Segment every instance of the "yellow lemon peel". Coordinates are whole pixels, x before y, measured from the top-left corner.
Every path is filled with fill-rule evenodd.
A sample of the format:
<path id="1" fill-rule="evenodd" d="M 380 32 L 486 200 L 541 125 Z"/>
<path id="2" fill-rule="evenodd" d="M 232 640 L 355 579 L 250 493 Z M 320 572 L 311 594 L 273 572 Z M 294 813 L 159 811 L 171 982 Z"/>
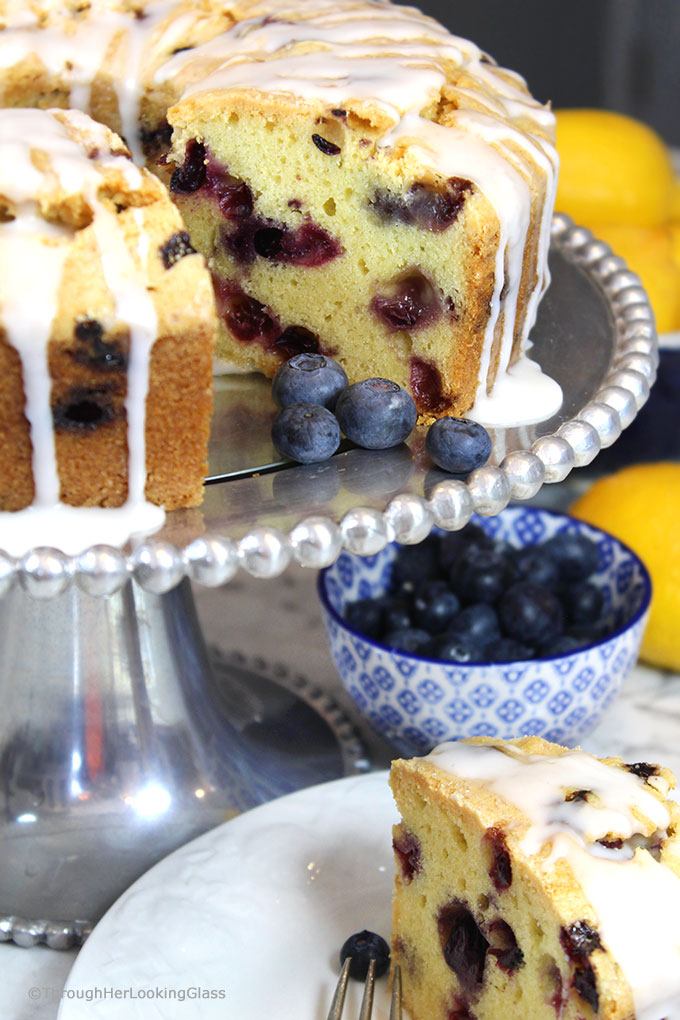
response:
<path id="1" fill-rule="evenodd" d="M 650 572 L 653 588 L 650 617 L 642 642 L 641 658 L 655 666 L 680 671 L 680 531 L 677 518 L 677 509 L 680 504 L 680 464 L 671 462 L 630 465 L 616 473 L 595 482 L 588 491 L 573 504 L 569 511 L 575 516 L 604 529 L 628 544 L 641 558 Z"/>

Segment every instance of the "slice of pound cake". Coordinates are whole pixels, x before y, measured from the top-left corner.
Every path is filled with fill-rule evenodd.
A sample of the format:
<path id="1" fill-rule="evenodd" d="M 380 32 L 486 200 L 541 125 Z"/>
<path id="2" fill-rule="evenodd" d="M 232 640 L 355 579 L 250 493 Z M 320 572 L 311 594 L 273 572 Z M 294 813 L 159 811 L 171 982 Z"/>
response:
<path id="1" fill-rule="evenodd" d="M 401 964 L 405 1004 L 413 1020 L 679 1020 L 680 1012 L 680 807 L 666 798 L 675 780 L 668 770 L 646 763 L 626 764 L 619 759 L 600 759 L 532 737 L 505 742 L 483 738 L 442 744 L 424 758 L 394 761 L 390 781 L 402 821 L 393 829 L 396 871 L 393 911 L 393 962 Z"/>
<path id="2" fill-rule="evenodd" d="M 212 358 L 216 328 L 211 280 L 162 184 L 148 171 L 135 167 L 119 137 L 78 111 L 0 110 L 0 510 L 54 511 L 59 505 L 139 508 L 150 503 L 172 508 L 198 505 L 202 496 L 212 398 Z M 3 520 L 3 542 L 19 520 Z"/>

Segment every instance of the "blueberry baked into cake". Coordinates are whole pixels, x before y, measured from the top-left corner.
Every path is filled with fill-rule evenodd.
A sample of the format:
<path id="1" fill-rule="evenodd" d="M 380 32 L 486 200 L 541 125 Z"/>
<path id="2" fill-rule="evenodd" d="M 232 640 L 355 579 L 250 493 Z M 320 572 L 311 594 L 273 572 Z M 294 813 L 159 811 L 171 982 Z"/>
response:
<path id="1" fill-rule="evenodd" d="M 321 351 L 341 362 L 351 381 L 376 375 L 392 379 L 412 392 L 422 420 L 467 411 L 504 378 L 527 384 L 535 397 L 544 376 L 523 357 L 539 300 L 547 284 L 547 257 L 556 172 L 552 113 L 532 98 L 520 77 L 497 66 L 473 44 L 456 37 L 417 10 L 377 0 L 236 0 L 232 2 L 173 0 L 79 0 L 18 4 L 0 0 L 0 101 L 6 105 L 78 106 L 121 133 L 131 147 L 168 185 L 194 247 L 206 258 L 213 280 L 219 319 L 218 354 L 231 362 L 272 376 L 282 361 L 301 351 Z"/>
<path id="2" fill-rule="evenodd" d="M 78 110 L 2 109 L 0 119 L 0 510 L 54 510 L 63 505 L 112 507 L 156 504 L 171 508 L 197 505 L 201 501 L 212 400 L 212 357 L 215 334 L 213 291 L 203 260 L 194 250 L 177 211 L 157 177 L 135 166 L 120 138 Z"/>
<path id="3" fill-rule="evenodd" d="M 393 762 L 390 781 L 402 821 L 393 829 L 396 872 L 393 911 L 393 962 L 401 965 L 405 1006 L 413 1020 L 595 1020 L 679 1020 L 680 1008 L 680 806 L 667 798 L 675 780 L 669 770 L 647 763 L 626 764 L 617 758 L 600 759 L 532 737 L 505 742 L 482 738 L 442 744 L 425 757 Z"/>

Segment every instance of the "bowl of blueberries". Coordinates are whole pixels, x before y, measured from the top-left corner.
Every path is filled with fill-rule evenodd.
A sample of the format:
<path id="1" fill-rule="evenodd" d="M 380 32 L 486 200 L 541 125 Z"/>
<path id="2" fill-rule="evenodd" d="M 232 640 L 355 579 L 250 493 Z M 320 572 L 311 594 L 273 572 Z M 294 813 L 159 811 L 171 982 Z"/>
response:
<path id="1" fill-rule="evenodd" d="M 371 726 L 401 755 L 424 754 L 441 741 L 481 735 L 504 738 L 534 734 L 562 744 L 574 744 L 596 725 L 636 660 L 650 604 L 651 584 L 645 565 L 629 548 L 609 534 L 565 514 L 527 505 L 510 506 L 496 517 L 474 517 L 460 532 L 434 531 L 421 545 L 390 545 L 377 555 L 363 558 L 346 553 L 319 575 L 318 589 L 331 655 L 344 687 Z"/>

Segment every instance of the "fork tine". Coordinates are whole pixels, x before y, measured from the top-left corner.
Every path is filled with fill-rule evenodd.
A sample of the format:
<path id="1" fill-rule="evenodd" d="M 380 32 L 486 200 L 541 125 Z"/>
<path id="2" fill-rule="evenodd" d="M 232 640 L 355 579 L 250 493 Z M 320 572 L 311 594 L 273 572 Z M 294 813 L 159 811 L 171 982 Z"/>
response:
<path id="1" fill-rule="evenodd" d="M 347 987 L 351 958 L 348 957 L 344 962 L 332 1000 L 327 1020 L 341 1020 Z"/>
<path id="2" fill-rule="evenodd" d="M 401 987 L 401 973 L 400 966 L 396 965 L 394 969 L 393 979 L 392 994 L 389 1020 L 402 1020 Z"/>
<path id="3" fill-rule="evenodd" d="M 375 959 L 371 959 L 369 965 L 359 1017 L 359 1020 L 371 1020 L 372 1009 L 373 1007 L 375 976 Z"/>

